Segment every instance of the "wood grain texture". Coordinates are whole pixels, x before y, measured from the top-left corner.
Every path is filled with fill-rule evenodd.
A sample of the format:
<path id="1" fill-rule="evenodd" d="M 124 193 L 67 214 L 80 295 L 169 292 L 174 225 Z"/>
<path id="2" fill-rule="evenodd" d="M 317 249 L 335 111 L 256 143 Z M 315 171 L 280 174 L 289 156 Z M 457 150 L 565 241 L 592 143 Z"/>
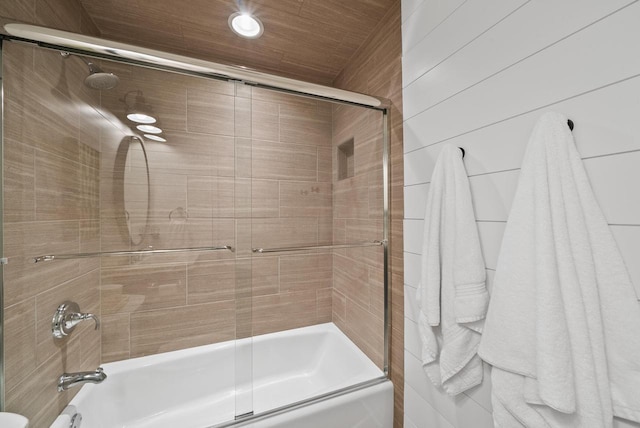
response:
<path id="1" fill-rule="evenodd" d="M 235 338 L 329 321 L 331 314 L 332 260 L 327 254 L 252 257 L 251 248 L 257 246 L 311 245 L 331 242 L 332 230 L 331 138 L 332 110 L 328 103 L 236 84 L 203 80 L 116 64 L 104 64 L 122 76 L 123 85 L 104 96 L 102 102 L 120 119 L 125 114 L 121 99 L 127 91 L 140 86 L 165 125 L 168 142 L 163 144 L 145 143 L 151 176 L 150 233 L 144 244 L 159 248 L 232 244 L 236 252 L 201 253 L 193 256 L 175 255 L 102 260 L 101 281 L 102 310 L 111 331 L 103 333 L 103 359 L 110 361 L 222 340 L 228 336 L 206 334 L 195 326 L 172 330 L 167 338 L 162 338 L 147 321 L 174 313 L 193 318 L 207 304 L 235 304 Z M 101 242 L 104 249 L 127 244 L 118 225 L 125 220 L 121 209 L 112 205 L 114 198 L 123 198 L 122 181 L 113 171 L 127 171 L 127 176 L 137 180 L 129 190 L 134 194 L 144 194 L 146 187 L 145 169 L 117 163 L 117 142 L 108 134 L 100 161 L 101 197 Z M 185 217 L 171 217 L 169 213 L 179 207 L 186 209 Z M 284 315 L 304 313 L 302 320 Z M 146 204 L 130 209 L 146 211 Z"/>
<path id="2" fill-rule="evenodd" d="M 390 173 L 392 182 L 390 260 L 391 280 L 391 338 L 390 377 L 394 384 L 394 428 L 403 428 L 404 364 L 402 352 L 404 339 L 403 326 L 404 310 L 402 221 L 403 215 L 403 141 L 401 1 L 393 3 L 368 40 L 362 45 L 342 72 L 333 83 L 335 87 L 383 96 L 391 100 L 391 134 Z M 381 135 L 380 122 L 376 122 L 372 112 L 364 113 L 351 107 L 340 107 L 334 110 L 333 132 L 334 148 L 353 137 L 355 145 L 355 177 L 337 183 L 337 168 L 334 168 L 334 211 L 333 238 L 335 242 L 368 240 L 382 232 L 380 221 L 381 207 L 380 140 L 375 138 Z M 383 303 L 382 297 L 381 250 L 374 248 L 356 248 L 334 254 L 334 287 L 332 297 L 332 320 L 376 363 L 381 364 L 382 336 L 381 310 Z"/>
<path id="3" fill-rule="evenodd" d="M 101 290 L 102 314 L 130 313 L 186 305 L 186 270 L 184 266 L 178 265 L 145 265 L 102 269 L 101 276 Z"/>
<path id="4" fill-rule="evenodd" d="M 128 359 L 130 355 L 130 313 L 123 314 L 103 315 L 101 319 L 102 326 L 101 333 L 101 343 L 102 349 L 101 362 L 109 362 Z"/>
<path id="5" fill-rule="evenodd" d="M 20 22 L 38 25 L 95 36 L 99 36 L 100 33 L 93 21 L 82 6 L 79 0 L 21 0 L 19 1 L 3 1 L 0 5 L 0 21 L 7 22 Z"/>
<path id="6" fill-rule="evenodd" d="M 252 299 L 252 315 L 253 335 L 265 334 L 290 329 L 313 325 L 318 323 L 317 308 L 317 298 L 315 289 L 305 291 L 295 291 L 263 296 L 257 296 Z"/>
<path id="7" fill-rule="evenodd" d="M 253 40 L 243 39 L 231 31 L 228 25 L 229 16 L 240 9 L 235 0 L 199 0 L 182 3 L 166 0 L 150 2 L 125 2 L 118 0 L 80 0 L 102 35 L 106 38 L 224 63 L 241 65 L 303 80 L 326 84 L 330 84 L 343 69 L 358 49 L 370 36 L 395 0 L 354 0 L 346 2 L 337 0 L 281 0 L 275 1 L 251 0 L 243 2 L 243 11 L 250 11 L 262 21 L 265 29 L 261 37 Z M 22 10 L 15 13 L 28 13 Z"/>
<path id="8" fill-rule="evenodd" d="M 72 394 L 54 396 L 48 383 L 41 392 L 34 381 L 21 382 L 21 377 L 37 367 L 52 379 L 63 370 L 94 369 L 100 361 L 106 362 L 335 320 L 379 363 L 382 349 L 379 336 L 382 304 L 379 259 L 375 249 L 340 253 L 344 260 L 359 259 L 359 271 L 368 279 L 363 296 L 348 296 L 333 289 L 334 255 L 323 254 L 246 258 L 250 246 L 302 245 L 331 242 L 333 238 L 352 240 L 379 234 L 380 198 L 380 142 L 371 112 L 364 112 L 359 143 L 359 186 L 355 193 L 344 192 L 345 218 L 357 212 L 356 219 L 333 219 L 333 135 L 336 131 L 333 105 L 224 82 L 213 82 L 107 62 L 102 67 L 121 76 L 121 85 L 98 98 L 83 87 L 84 65 L 79 61 L 62 63 L 56 54 L 37 52 L 24 62 L 35 65 L 35 75 L 15 74 L 16 84 L 6 90 L 28 95 L 23 101 L 15 97 L 8 115 L 25 107 L 31 99 L 40 110 L 11 123 L 42 123 L 40 127 L 9 128 L 5 174 L 8 219 L 18 223 L 7 228 L 5 251 L 15 249 L 16 258 L 6 271 L 11 332 L 17 351 L 33 353 L 33 359 L 11 359 L 9 408 L 33 415 L 36 424 L 47 425 Z M 222 62 L 236 63 L 292 77 L 380 95 L 400 99 L 394 89 L 400 75 L 393 60 L 390 68 L 379 64 L 396 57 L 396 25 L 399 3 L 395 0 L 288 0 L 247 2 L 259 12 L 269 32 L 257 42 L 244 41 L 229 33 L 226 20 L 236 2 L 195 0 L 185 5 L 165 0 L 147 3 L 84 0 L 85 12 L 69 3 L 57 8 L 58 0 L 31 0 L 15 13 L 20 16 L 48 10 L 47 16 L 32 20 L 67 29 Z M 103 259 L 100 272 L 94 261 L 62 261 L 35 271 L 25 258 L 38 253 L 128 249 L 132 243 L 122 237 L 111 202 L 116 193 L 114 154 L 123 135 L 116 125 L 124 113 L 123 94 L 139 88 L 160 117 L 169 141 L 165 144 L 147 143 L 152 177 L 151 244 L 156 248 L 226 244 L 237 246 L 238 253 L 171 258 Z M 75 291 L 91 309 L 101 313 L 101 335 L 83 328 L 79 339 L 56 351 L 51 345 L 43 321 L 57 300 Z M 178 206 L 190 213 L 186 223 L 171 223 L 168 213 Z M 75 119 L 80 105 L 110 111 L 106 118 L 88 107 L 89 117 Z M 21 328 L 15 322 L 16 312 L 27 310 L 31 319 Z M 357 209 L 348 208 L 348 195 L 365 198 Z M 401 144 L 401 126 L 392 131 L 393 142 Z M 94 307 L 87 302 L 93 294 L 102 295 Z M 91 277 L 91 288 L 82 289 L 82 280 Z M 32 407 L 23 407 L 26 397 L 34 397 Z M 232 217 L 254 217 L 245 223 Z M 347 122 L 358 114 L 339 116 Z M 61 203 L 56 204 L 55 193 L 61 191 Z M 177 317 L 184 321 L 179 325 L 170 322 Z M 91 124 L 112 121 L 98 128 Z M 53 137 L 59 144 L 45 143 Z"/>
<path id="9" fill-rule="evenodd" d="M 231 300 L 235 299 L 236 267 L 235 259 L 209 262 L 198 262 L 190 264 L 187 269 L 187 304 L 191 305 L 202 303 L 209 303 L 227 300 Z"/>
<path id="10" fill-rule="evenodd" d="M 139 313 L 131 315 L 131 357 L 137 357 L 235 339 L 235 303 L 231 300 L 226 301 L 166 309 L 162 309 Z"/>
<path id="11" fill-rule="evenodd" d="M 100 314 L 100 302 L 98 286 L 99 282 L 99 269 L 94 269 L 88 273 L 38 295 L 36 299 L 36 361 L 38 365 L 42 364 L 52 355 L 56 355 L 60 348 L 67 347 L 71 340 L 85 340 L 91 337 L 95 339 L 100 338 L 100 332 L 94 330 L 94 323 L 83 323 L 76 328 L 73 336 L 61 340 L 52 338 L 51 329 L 51 318 L 60 304 L 65 301 L 75 301 L 79 305 L 82 312 Z M 99 347 L 92 350 L 99 358 Z"/>
<path id="12" fill-rule="evenodd" d="M 4 365 L 5 377 L 5 389 L 10 390 L 23 381 L 22 376 L 25 373 L 30 373 L 37 367 L 36 362 L 36 322 L 35 299 L 29 299 L 20 303 L 7 307 L 4 312 L 4 322 L 3 331 L 5 343 L 13 345 L 11 351 L 5 353 Z"/>
<path id="13" fill-rule="evenodd" d="M 100 315 L 99 282 L 99 263 L 95 260 L 64 260 L 54 263 L 33 264 L 33 257 L 44 254 L 74 253 L 99 249 L 99 174 L 100 156 L 97 150 L 101 127 L 95 123 L 91 107 L 99 104 L 99 97 L 79 87 L 87 66 L 80 61 L 67 61 L 56 53 L 39 51 L 29 46 L 7 43 L 2 52 L 8 72 L 4 77 L 5 91 L 5 113 L 8 120 L 4 177 L 4 205 L 5 213 L 3 252 L 11 261 L 4 269 L 5 336 L 5 410 L 26 415 L 33 426 L 48 426 L 77 391 L 56 393 L 56 379 L 63 372 L 95 369 L 100 362 L 100 334 L 87 324 L 79 326 L 71 337 L 55 341 L 51 334 L 51 316 L 60 303 L 66 300 L 77 300 L 82 310 Z M 74 21 L 81 15 L 73 16 L 61 8 L 59 19 L 62 26 L 66 17 Z M 35 2 L 37 11 L 56 2 Z"/>

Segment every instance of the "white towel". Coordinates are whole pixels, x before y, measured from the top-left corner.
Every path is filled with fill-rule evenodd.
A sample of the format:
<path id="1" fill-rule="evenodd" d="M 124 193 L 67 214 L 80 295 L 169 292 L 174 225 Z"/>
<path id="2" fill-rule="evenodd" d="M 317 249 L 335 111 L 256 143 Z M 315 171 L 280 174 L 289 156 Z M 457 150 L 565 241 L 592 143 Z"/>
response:
<path id="1" fill-rule="evenodd" d="M 640 307 L 628 274 L 607 223 L 596 201 L 564 115 L 547 112 L 538 122 L 531 137 L 523 163 L 519 183 L 505 232 L 494 281 L 492 295 L 479 352 L 480 356 L 493 366 L 492 377 L 495 425 L 501 427 L 519 427 L 605 428 L 613 426 L 613 415 L 640 422 Z"/>
<path id="2" fill-rule="evenodd" d="M 419 330 L 422 342 L 422 360 L 425 371 L 436 386 L 441 386 L 450 395 L 458 394 L 482 382 L 482 362 L 477 355 L 481 331 L 488 304 L 488 295 L 485 285 L 486 274 L 473 209 L 468 179 L 464 167 L 460 150 L 453 146 L 444 146 L 436 163 L 430 185 L 426 208 L 422 261 L 422 277 L 417 293 L 418 304 L 420 308 L 419 321 Z"/>

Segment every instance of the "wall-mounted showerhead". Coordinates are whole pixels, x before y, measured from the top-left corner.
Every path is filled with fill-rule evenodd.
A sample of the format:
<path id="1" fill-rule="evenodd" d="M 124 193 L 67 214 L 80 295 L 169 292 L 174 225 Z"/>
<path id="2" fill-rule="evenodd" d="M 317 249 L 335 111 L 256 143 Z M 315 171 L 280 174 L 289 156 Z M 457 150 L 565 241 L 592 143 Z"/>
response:
<path id="1" fill-rule="evenodd" d="M 119 79 L 117 75 L 105 72 L 95 63 L 81 56 L 75 55 L 86 63 L 89 69 L 89 75 L 85 78 L 84 82 L 87 87 L 98 90 L 103 90 L 115 88 L 119 83 Z M 69 57 L 71 54 L 67 52 L 61 52 L 61 55 L 65 58 Z"/>
<path id="2" fill-rule="evenodd" d="M 112 73 L 108 73 L 103 71 L 99 66 L 92 62 L 85 60 L 89 68 L 89 76 L 85 77 L 84 84 L 93 89 L 102 90 L 111 89 L 117 86 L 119 82 L 118 76 Z"/>

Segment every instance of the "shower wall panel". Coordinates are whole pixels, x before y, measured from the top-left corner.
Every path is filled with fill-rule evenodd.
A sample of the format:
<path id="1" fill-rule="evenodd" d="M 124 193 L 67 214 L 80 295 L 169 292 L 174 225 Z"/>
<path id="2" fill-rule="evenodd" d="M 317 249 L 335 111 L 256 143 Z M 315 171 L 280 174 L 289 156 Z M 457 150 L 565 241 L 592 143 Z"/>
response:
<path id="1" fill-rule="evenodd" d="M 32 257 L 44 254 L 74 253 L 99 250 L 99 135 L 112 126 L 93 109 L 99 102 L 98 94 L 83 86 L 87 66 L 76 57 L 62 58 L 60 53 L 37 49 L 14 43 L 5 43 L 3 47 L 4 119 L 4 256 L 10 259 L 4 270 L 4 317 L 5 409 L 28 416 L 33 426 L 47 426 L 78 390 L 57 393 L 56 378 L 63 372 L 95 369 L 100 363 L 100 334 L 89 325 L 81 326 L 65 341 L 54 341 L 51 332 L 51 318 L 58 305 L 66 300 L 76 300 L 86 312 L 100 313 L 99 284 L 99 259 L 63 260 L 53 263 L 33 264 Z"/>
<path id="2" fill-rule="evenodd" d="M 390 377 L 394 384 L 394 427 L 399 428 L 403 426 L 403 405 L 404 363 L 403 349 L 404 327 L 404 301 L 403 288 L 404 272 L 403 249 L 403 186 L 404 182 L 403 159 L 402 60 L 401 12 L 400 1 L 397 1 L 389 10 L 371 36 L 352 59 L 334 82 L 334 87 L 385 97 L 390 100 L 389 116 L 390 120 L 390 160 L 389 164 L 390 180 L 390 223 L 389 268 L 391 276 L 390 297 Z M 352 202 L 339 208 L 337 194 L 335 211 L 342 210 L 336 216 L 344 215 L 345 210 L 361 209 L 355 215 L 364 215 L 357 197 L 349 198 Z M 335 293 L 334 308 L 338 309 L 344 317 L 350 318 L 344 305 L 346 295 L 341 296 Z M 375 189 L 378 200 L 371 205 L 377 208 L 381 207 L 382 190 Z M 348 135 L 343 135 L 333 143 L 340 144 Z M 352 328 L 351 334 L 355 335 L 359 332 Z M 348 122 L 339 127 L 349 128 Z"/>
<path id="3" fill-rule="evenodd" d="M 109 69 L 122 77 L 117 89 L 103 93 L 101 107 L 118 117 L 125 116 L 125 105 L 121 100 L 130 91 L 142 91 L 145 101 L 153 107 L 167 143 L 144 141 L 149 167 L 150 198 L 149 223 L 143 242 L 132 243 L 122 227 L 128 214 L 114 208 L 114 201 L 122 199 L 121 168 L 144 182 L 145 176 L 134 167 L 118 164 L 120 141 L 110 136 L 102 139 L 101 190 L 102 251 L 148 248 L 171 248 L 231 245 L 236 251 L 103 259 L 101 296 L 103 309 L 102 361 L 113 361 L 330 321 L 331 258 L 324 255 L 254 257 L 251 248 L 330 243 L 332 234 L 331 159 L 331 109 L 328 104 L 231 83 L 194 78 L 110 63 Z"/>
<path id="4" fill-rule="evenodd" d="M 332 109 L 329 103 L 253 88 L 252 93 L 252 193 L 251 246 L 255 248 L 270 248 L 330 244 L 332 240 L 332 220 L 333 207 L 331 173 L 331 135 Z M 253 256 L 253 314 L 252 333 L 256 335 L 331 321 L 331 296 L 333 262 L 328 252 L 315 252 L 306 254 L 259 255 Z"/>
<path id="5" fill-rule="evenodd" d="M 334 107 L 333 136 L 333 157 L 338 160 L 338 146 L 353 140 L 354 176 L 340 180 L 338 162 L 334 162 L 333 171 L 334 188 L 333 239 L 335 244 L 368 241 L 382 239 L 383 231 L 382 119 L 382 112 L 341 105 Z M 335 250 L 333 254 L 333 267 L 334 287 L 332 293 L 332 320 L 381 368 L 384 364 L 384 284 L 383 251 L 378 247 Z"/>
<path id="6" fill-rule="evenodd" d="M 11 262 L 4 268 L 6 409 L 27 415 L 35 426 L 47 426 L 79 389 L 58 393 L 55 382 L 61 373 L 96 369 L 101 363 L 334 321 L 382 366 L 383 285 L 382 254 L 380 247 L 292 253 L 254 254 L 252 249 L 367 241 L 382 238 L 381 114 L 238 84 L 197 78 L 104 61 L 100 66 L 121 78 L 115 89 L 96 92 L 83 85 L 87 67 L 79 57 L 5 42 L 4 252 Z M 78 301 L 83 312 L 96 313 L 102 322 L 99 332 L 84 322 L 69 338 L 54 342 L 50 331 L 51 315 L 64 300 Z M 231 245 L 234 251 L 85 258 L 34 264 L 32 258 L 39 255 Z M 134 128 L 125 118 L 127 107 L 140 94 L 153 109 L 167 142 L 133 140 Z M 354 178 L 341 184 L 335 180 L 335 142 L 348 135 L 355 140 Z"/>
<path id="7" fill-rule="evenodd" d="M 120 76 L 121 84 L 112 91 L 102 91 L 102 108 L 124 121 L 126 111 L 125 96 L 130 105 L 140 91 L 146 103 L 152 107 L 167 142 L 144 141 L 148 170 L 144 163 L 129 164 L 122 159 L 122 139 L 107 135 L 102 138 L 101 191 L 101 231 L 102 251 L 146 249 L 167 249 L 229 245 L 236 247 L 235 150 L 235 129 L 243 115 L 236 114 L 235 84 L 195 78 L 109 62 L 104 66 Z M 102 357 L 105 362 L 152 354 L 234 339 L 236 335 L 235 317 L 236 301 L 236 257 L 234 253 L 223 251 L 125 257 L 102 258 L 101 297 L 103 310 Z M 145 219 L 135 226 L 129 218 Z M 117 203 L 126 197 L 128 206 Z M 127 187 L 122 185 L 126 175 Z"/>

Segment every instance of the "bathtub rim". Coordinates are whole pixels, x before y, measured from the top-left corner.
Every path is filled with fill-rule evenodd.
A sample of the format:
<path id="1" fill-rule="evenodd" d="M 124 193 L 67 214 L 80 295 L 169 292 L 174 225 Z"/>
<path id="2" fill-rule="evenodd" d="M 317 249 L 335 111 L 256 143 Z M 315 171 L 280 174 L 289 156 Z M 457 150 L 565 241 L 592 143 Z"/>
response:
<path id="1" fill-rule="evenodd" d="M 393 383 L 385 373 L 382 376 L 333 391 L 293 403 L 263 412 L 255 414 L 242 415 L 233 420 L 214 425 L 208 426 L 205 428 L 217 428 L 244 427 L 250 424 L 273 417 L 310 406 L 328 401 L 332 399 L 348 395 L 352 393 L 389 382 L 393 388 Z"/>
<path id="2" fill-rule="evenodd" d="M 341 340 L 346 339 L 348 347 L 352 348 L 372 363 L 381 374 L 388 378 L 389 374 L 384 367 L 378 366 L 333 320 L 322 323 L 262 334 L 240 339 L 231 339 L 227 341 L 162 352 L 156 354 L 144 355 L 100 364 L 108 374 L 117 374 L 171 361 L 191 356 L 196 356 L 209 353 L 213 351 L 233 348 L 246 343 L 253 346 L 265 340 L 285 338 L 294 338 L 300 334 L 304 335 L 309 332 L 333 335 L 337 335 Z M 81 388 L 77 395 L 84 391 L 92 388 Z M 384 376 L 378 376 L 372 379 L 382 378 Z"/>
<path id="3" fill-rule="evenodd" d="M 275 338 L 286 338 L 295 339 L 298 335 L 306 333 L 336 335 L 339 341 L 344 341 L 346 345 L 368 361 L 377 373 L 369 379 L 303 399 L 255 413 L 249 413 L 211 425 L 202 426 L 202 428 L 224 428 L 253 426 L 251 424 L 328 401 L 389 382 L 393 390 L 395 387 L 387 372 L 373 362 L 369 356 L 337 325 L 332 322 L 318 324 L 254 336 L 244 339 L 238 339 L 222 342 L 127 359 L 108 363 L 102 365 L 110 374 L 118 375 L 175 360 L 190 356 L 197 356 L 218 350 L 222 350 L 234 347 L 241 341 L 258 342 Z M 83 413 L 77 408 L 78 401 L 84 401 L 89 394 L 100 385 L 88 384 L 82 387 L 71 401 L 58 415 L 65 415 L 72 417 L 77 413 Z"/>
<path id="4" fill-rule="evenodd" d="M 245 416 L 240 416 L 235 419 L 218 424 L 208 426 L 202 428 L 240 428 L 250 426 L 254 423 L 266 420 L 295 411 L 300 410 L 338 398 L 343 397 L 356 392 L 383 385 L 388 383 L 393 391 L 396 387 L 386 374 L 377 378 L 366 381 L 337 390 L 297 402 L 256 414 L 249 414 Z M 78 413 L 77 407 L 69 403 L 58 416 L 67 415 L 70 419 Z M 392 411 L 394 407 L 392 403 L 391 407 Z"/>

